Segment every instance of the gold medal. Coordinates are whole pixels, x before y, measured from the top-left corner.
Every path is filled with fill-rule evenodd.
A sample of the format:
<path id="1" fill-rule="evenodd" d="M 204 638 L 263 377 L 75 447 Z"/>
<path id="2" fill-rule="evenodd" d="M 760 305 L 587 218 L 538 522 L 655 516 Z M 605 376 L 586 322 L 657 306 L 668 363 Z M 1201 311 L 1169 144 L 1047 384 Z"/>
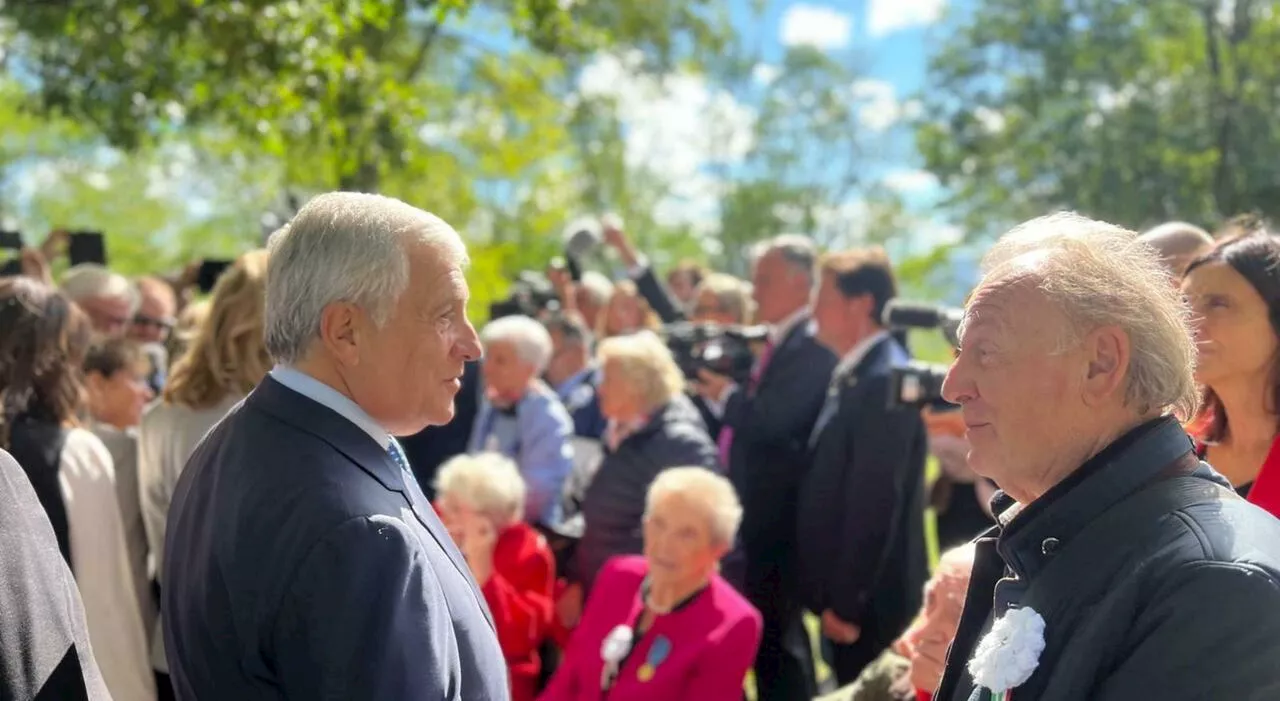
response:
<path id="1" fill-rule="evenodd" d="M 647 682 L 651 680 L 654 674 L 655 670 L 653 666 L 646 662 L 637 670 L 637 677 L 640 682 Z"/>

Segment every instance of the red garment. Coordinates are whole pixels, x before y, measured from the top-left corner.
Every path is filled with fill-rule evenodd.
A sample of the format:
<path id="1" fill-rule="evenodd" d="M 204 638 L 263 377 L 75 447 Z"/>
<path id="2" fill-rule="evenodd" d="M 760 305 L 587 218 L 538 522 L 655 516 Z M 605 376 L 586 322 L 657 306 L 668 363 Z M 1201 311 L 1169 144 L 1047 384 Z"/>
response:
<path id="1" fill-rule="evenodd" d="M 538 649 L 548 632 L 552 616 L 552 591 L 555 581 L 553 555 L 544 537 L 527 523 L 517 523 L 500 533 L 495 546 L 493 560 L 493 573 L 481 589 L 496 623 L 499 642 L 508 666 L 512 690 L 512 701 L 533 701 L 536 694 L 541 665 Z"/>
<path id="2" fill-rule="evenodd" d="M 608 694 L 608 701 L 735 701 L 742 698 L 742 681 L 755 659 L 762 632 L 761 614 L 717 574 L 705 589 L 683 607 L 655 619 L 649 630 L 635 642 L 634 650 L 621 665 L 617 680 Z M 649 566 L 642 556 L 619 556 L 608 561 L 598 575 L 583 616 L 561 664 L 539 701 L 602 701 L 602 643 L 617 625 L 634 626 L 644 610 L 638 593 Z M 667 642 L 667 655 L 643 671 L 660 638 Z"/>
<path id="3" fill-rule="evenodd" d="M 1249 491 L 1247 500 L 1274 515 L 1280 517 L 1280 437 L 1274 440 L 1261 469 Z"/>
<path id="4" fill-rule="evenodd" d="M 1273 515 L 1280 517 L 1280 434 L 1274 440 L 1261 468 L 1248 492 L 1247 501 L 1260 507 Z M 1206 455 L 1207 446 L 1201 439 L 1204 430 L 1211 422 L 1207 418 L 1187 427 L 1189 433 L 1195 438 L 1197 454 L 1202 458 Z"/>

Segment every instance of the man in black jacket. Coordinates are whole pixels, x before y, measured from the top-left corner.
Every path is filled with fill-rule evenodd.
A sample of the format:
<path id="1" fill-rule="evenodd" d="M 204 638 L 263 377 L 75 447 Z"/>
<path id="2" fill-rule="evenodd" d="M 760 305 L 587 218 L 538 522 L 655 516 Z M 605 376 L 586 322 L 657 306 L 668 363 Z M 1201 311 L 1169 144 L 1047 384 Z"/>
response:
<path id="1" fill-rule="evenodd" d="M 18 701 L 69 701 L 110 699 L 90 647 L 81 599 L 69 568 L 62 557 L 49 520 L 26 475 L 9 454 L 0 449 L 0 549 L 0 657 L 0 698 Z"/>
<path id="2" fill-rule="evenodd" d="M 818 340 L 841 357 L 810 442 L 814 449 L 813 465 L 802 486 L 798 514 L 798 547 L 803 599 L 810 609 L 821 616 L 824 637 L 831 642 L 833 666 L 839 685 L 848 684 L 904 631 L 919 608 L 928 570 L 923 529 L 924 494 L 922 486 L 927 440 L 918 408 L 889 405 L 891 369 L 910 360 L 907 352 L 880 323 L 885 305 L 895 296 L 896 286 L 892 270 L 883 249 L 863 249 L 829 255 L 822 262 L 814 311 Z"/>
<path id="3" fill-rule="evenodd" d="M 944 384 L 944 397 L 961 405 L 971 447 L 969 467 L 1002 487 L 995 501 L 1001 524 L 977 539 L 975 565 L 961 621 L 935 699 L 961 701 L 1013 698 L 1019 701 L 1098 701 L 1222 699 L 1263 701 L 1280 696 L 1280 520 L 1239 498 L 1219 475 L 1195 458 L 1189 438 L 1169 412 L 1191 415 L 1197 400 L 1191 369 L 1197 352 L 1187 329 L 1185 307 L 1153 251 L 1126 230 L 1064 213 L 1026 223 L 995 244 L 983 264 L 987 272 L 968 305 L 960 336 L 962 349 Z"/>
<path id="4" fill-rule="evenodd" d="M 764 627 L 755 669 L 759 701 L 806 701 L 816 694 L 810 645 L 804 628 L 796 578 L 796 514 L 799 486 L 809 464 L 807 445 L 837 359 L 815 340 L 809 312 L 816 252 L 811 241 L 801 236 L 781 236 L 761 246 L 753 272 L 753 293 L 759 321 L 770 325 L 770 336 L 748 387 L 737 388 L 727 378 L 703 371 L 698 390 L 711 405 L 723 406 L 720 449 L 744 508 L 740 537 L 746 560 L 744 593 L 762 613 Z"/>

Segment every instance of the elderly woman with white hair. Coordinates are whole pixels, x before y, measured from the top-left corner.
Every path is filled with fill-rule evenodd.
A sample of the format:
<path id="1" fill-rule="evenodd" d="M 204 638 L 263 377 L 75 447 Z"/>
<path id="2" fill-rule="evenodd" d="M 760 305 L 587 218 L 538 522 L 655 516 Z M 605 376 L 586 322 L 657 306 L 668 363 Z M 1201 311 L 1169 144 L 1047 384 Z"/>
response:
<path id="1" fill-rule="evenodd" d="M 573 466 L 573 422 L 553 390 L 541 380 L 552 353 L 552 343 L 546 328 L 534 319 L 524 316 L 510 316 L 491 321 L 479 335 L 485 351 L 482 372 L 485 384 L 485 399 L 477 414 L 467 452 L 497 452 L 514 460 L 528 488 L 524 516 L 531 522 L 550 527 L 560 522 L 562 488 Z"/>
<path id="2" fill-rule="evenodd" d="M 682 467 L 666 470 L 648 487 L 643 514 L 643 555 L 611 558 L 601 569 L 593 595 L 560 667 L 540 701 L 630 701 L 635 700 L 698 701 L 742 698 L 744 678 L 755 657 L 762 631 L 761 615 L 718 574 L 718 564 L 733 543 L 743 511 L 729 480 L 703 467 Z"/>
<path id="3" fill-rule="evenodd" d="M 608 422 L 604 440 L 604 457 L 580 504 L 586 526 L 568 568 L 569 586 L 560 598 L 560 624 L 571 628 L 580 612 L 581 603 L 605 562 L 614 556 L 640 553 L 642 545 L 640 531 L 646 491 L 662 471 L 675 467 L 693 465 L 716 469 L 718 465 L 716 449 L 691 401 L 683 394 L 684 378 L 668 349 L 653 333 L 642 333 L 603 340 L 597 353 L 602 379 L 598 389 L 601 410 Z"/>
<path id="4" fill-rule="evenodd" d="M 465 558 L 491 610 L 510 676 L 513 701 L 533 701 L 542 669 L 538 649 L 547 634 L 552 608 L 551 597 L 555 579 L 553 555 L 544 537 L 522 520 L 526 488 L 513 461 L 493 452 L 470 456 L 458 456 L 447 461 L 436 474 L 436 509 Z"/>
<path id="5" fill-rule="evenodd" d="M 1002 488 L 994 501 L 999 524 L 975 540 L 974 567 L 963 612 L 935 700 L 1018 698 L 1042 701 L 1148 699 L 1280 699 L 1280 521 L 1236 495 L 1227 481 L 1199 460 L 1176 415 L 1189 416 L 1198 401 L 1192 374 L 1195 352 L 1188 326 L 1189 311 L 1153 250 L 1124 229 L 1068 213 L 1029 221 L 1003 237 L 986 255 L 984 276 L 967 305 L 960 331 L 961 349 L 943 385 L 943 397 L 961 406 L 970 446 L 969 467 Z"/>

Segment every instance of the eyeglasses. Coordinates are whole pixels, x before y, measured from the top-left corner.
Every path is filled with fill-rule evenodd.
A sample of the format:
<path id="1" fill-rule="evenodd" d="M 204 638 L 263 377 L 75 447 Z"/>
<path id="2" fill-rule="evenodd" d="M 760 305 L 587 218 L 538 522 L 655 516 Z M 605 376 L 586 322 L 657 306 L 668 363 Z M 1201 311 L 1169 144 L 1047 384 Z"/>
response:
<path id="1" fill-rule="evenodd" d="M 165 334 L 171 332 L 175 324 L 174 320 L 168 319 L 162 319 L 140 314 L 136 314 L 133 318 L 132 323 L 136 326 L 149 327 L 158 329 Z"/>

